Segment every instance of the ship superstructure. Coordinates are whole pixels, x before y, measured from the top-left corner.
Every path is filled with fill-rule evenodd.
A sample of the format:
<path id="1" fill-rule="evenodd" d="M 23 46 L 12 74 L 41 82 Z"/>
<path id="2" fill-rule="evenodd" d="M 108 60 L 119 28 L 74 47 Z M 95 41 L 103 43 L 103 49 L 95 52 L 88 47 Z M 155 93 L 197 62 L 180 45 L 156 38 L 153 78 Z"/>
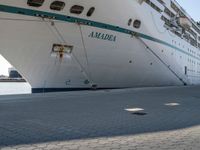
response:
<path id="1" fill-rule="evenodd" d="M 200 83 L 200 27 L 199 23 L 195 22 L 175 0 L 128 0 L 124 1 L 120 0 L 58 0 L 0 0 L 0 52 L 20 73 L 31 85 L 34 92 L 62 91 L 67 90 L 75 90 L 104 88 L 126 88 L 144 86 L 190 85 Z"/>

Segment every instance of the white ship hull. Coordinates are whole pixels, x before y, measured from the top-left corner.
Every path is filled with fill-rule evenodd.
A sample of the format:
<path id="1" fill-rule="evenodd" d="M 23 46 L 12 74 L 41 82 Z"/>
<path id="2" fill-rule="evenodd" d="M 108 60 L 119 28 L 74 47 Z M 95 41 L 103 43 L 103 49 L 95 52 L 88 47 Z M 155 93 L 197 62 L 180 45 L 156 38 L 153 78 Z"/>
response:
<path id="1" fill-rule="evenodd" d="M 197 51 L 199 50 L 193 47 L 181 39 L 172 35 L 162 27 L 164 23 L 156 18 L 160 18 L 159 14 L 147 8 L 147 5 L 141 5 L 135 0 L 126 2 L 119 0 L 95 0 L 91 1 L 87 0 L 79 0 L 68 2 L 65 8 L 66 12 L 57 12 L 49 10 L 49 5 L 51 1 L 46 2 L 42 8 L 33 8 L 28 6 L 24 0 L 1 0 L 0 5 L 0 52 L 20 73 L 32 86 L 33 92 L 73 90 L 78 89 L 103 88 L 125 88 L 143 86 L 160 86 L 173 85 L 196 84 L 200 84 L 200 78 L 197 73 L 185 74 L 185 66 L 192 68 L 197 71 L 199 66 L 194 66 L 188 62 L 189 55 L 187 51 L 188 47 Z M 85 16 L 85 13 L 78 15 L 70 14 L 69 9 L 73 4 L 79 4 L 88 9 L 91 6 L 95 6 L 96 10 L 93 16 L 89 18 Z M 52 54 L 52 44 L 59 44 L 72 45 L 73 49 L 72 53 L 62 58 L 58 55 Z M 133 26 L 127 26 L 127 22 L 129 18 L 141 19 L 142 25 L 140 29 L 134 29 Z M 32 16 L 32 13 L 40 14 L 55 15 L 57 19 L 50 19 Z M 172 41 L 176 41 L 176 45 L 173 45 Z M 139 13 L 142 8 L 144 13 Z M 111 37 L 106 39 L 106 35 Z M 196 62 L 200 62 L 197 58 Z"/>

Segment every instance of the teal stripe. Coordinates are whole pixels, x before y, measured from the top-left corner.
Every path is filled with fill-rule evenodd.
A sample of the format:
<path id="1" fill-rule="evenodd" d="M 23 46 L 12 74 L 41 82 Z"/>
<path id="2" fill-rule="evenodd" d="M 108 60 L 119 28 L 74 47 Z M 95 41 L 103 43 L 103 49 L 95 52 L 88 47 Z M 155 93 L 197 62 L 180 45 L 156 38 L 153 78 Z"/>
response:
<path id="1" fill-rule="evenodd" d="M 159 43 L 167 46 L 177 50 L 181 52 L 198 60 L 200 60 L 200 58 L 196 57 L 189 53 L 166 42 L 153 37 L 147 35 L 142 33 L 136 32 L 135 31 L 124 28 L 121 28 L 121 27 L 108 24 L 84 19 L 59 14 L 47 12 L 35 10 L 23 8 L 10 6 L 4 5 L 0 5 L 0 11 L 3 12 L 18 14 L 32 16 L 43 16 L 47 18 L 51 18 L 55 20 L 64 21 L 74 23 L 79 23 L 99 28 L 104 29 L 110 30 L 126 34 L 132 35 L 136 35 L 144 39 L 145 39 Z"/>

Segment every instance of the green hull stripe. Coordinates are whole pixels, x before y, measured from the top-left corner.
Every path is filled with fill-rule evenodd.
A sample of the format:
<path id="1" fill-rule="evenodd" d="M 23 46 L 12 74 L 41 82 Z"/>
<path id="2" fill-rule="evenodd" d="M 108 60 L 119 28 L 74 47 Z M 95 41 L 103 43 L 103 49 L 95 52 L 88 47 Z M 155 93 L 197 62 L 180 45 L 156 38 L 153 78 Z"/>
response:
<path id="1" fill-rule="evenodd" d="M 84 19 L 79 18 L 75 17 L 67 16 L 59 14 L 47 12 L 35 10 L 23 8 L 10 6 L 4 5 L 0 5 L 0 11 L 3 12 L 18 14 L 30 16 L 34 16 L 35 17 L 39 16 L 47 18 L 52 18 L 55 20 L 64 21 L 74 23 L 79 23 L 103 29 L 110 30 L 122 33 L 131 35 L 135 35 L 144 39 L 145 39 L 159 43 L 167 46 L 177 50 L 181 52 L 198 60 L 200 60 L 200 58 L 196 57 L 189 53 L 166 42 L 153 37 L 149 36 L 145 34 L 139 33 L 125 28 L 121 28 L 121 27 L 108 24 Z"/>

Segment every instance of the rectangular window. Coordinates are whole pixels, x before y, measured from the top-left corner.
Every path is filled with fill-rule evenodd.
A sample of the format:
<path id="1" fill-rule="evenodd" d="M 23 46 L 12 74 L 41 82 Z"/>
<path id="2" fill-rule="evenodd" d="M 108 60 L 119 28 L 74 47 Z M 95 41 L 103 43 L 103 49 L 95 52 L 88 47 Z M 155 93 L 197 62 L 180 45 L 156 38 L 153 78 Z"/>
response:
<path id="1" fill-rule="evenodd" d="M 187 66 L 185 66 L 185 75 L 187 75 Z"/>
<path id="2" fill-rule="evenodd" d="M 146 3 L 150 5 L 152 8 L 160 13 L 163 11 L 157 6 L 149 0 L 146 0 Z"/>
<path id="3" fill-rule="evenodd" d="M 38 7 L 42 6 L 44 2 L 44 0 L 28 0 L 27 3 L 29 6 Z"/>

